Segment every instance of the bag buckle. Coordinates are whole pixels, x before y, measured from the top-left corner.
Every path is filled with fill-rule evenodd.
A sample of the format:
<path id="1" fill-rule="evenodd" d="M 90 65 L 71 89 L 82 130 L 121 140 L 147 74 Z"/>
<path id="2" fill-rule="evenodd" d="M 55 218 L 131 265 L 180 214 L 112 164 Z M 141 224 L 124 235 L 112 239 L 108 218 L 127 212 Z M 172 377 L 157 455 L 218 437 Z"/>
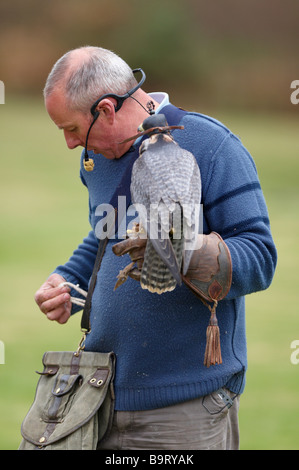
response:
<path id="1" fill-rule="evenodd" d="M 85 331 L 81 330 L 83 333 L 83 335 L 80 341 L 77 349 L 75 353 L 74 351 L 74 355 L 77 357 L 81 354 L 79 353 L 85 349 L 85 345 L 86 335 L 87 335 L 89 331 Z"/>

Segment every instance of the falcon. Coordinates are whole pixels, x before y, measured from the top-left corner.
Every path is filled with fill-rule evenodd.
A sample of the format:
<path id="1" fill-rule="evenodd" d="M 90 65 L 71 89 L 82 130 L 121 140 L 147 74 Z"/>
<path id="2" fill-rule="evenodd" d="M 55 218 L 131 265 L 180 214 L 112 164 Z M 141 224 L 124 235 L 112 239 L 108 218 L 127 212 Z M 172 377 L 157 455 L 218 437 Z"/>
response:
<path id="1" fill-rule="evenodd" d="M 177 128 L 183 129 L 182 125 L 169 127 L 164 114 L 156 114 L 147 118 L 138 129 L 140 135 L 148 134 L 148 139 L 144 140 L 139 149 L 139 156 L 133 165 L 130 190 L 132 202 L 139 215 L 139 232 L 134 231 L 134 236 L 142 236 L 146 233 L 147 240 L 140 279 L 141 287 L 150 291 L 160 294 L 174 289 L 177 284 L 181 285 L 181 271 L 187 272 L 191 256 L 196 243 L 199 223 L 199 210 L 201 199 L 201 180 L 199 168 L 193 154 L 179 146 L 175 141 L 170 133 L 170 129 Z"/>

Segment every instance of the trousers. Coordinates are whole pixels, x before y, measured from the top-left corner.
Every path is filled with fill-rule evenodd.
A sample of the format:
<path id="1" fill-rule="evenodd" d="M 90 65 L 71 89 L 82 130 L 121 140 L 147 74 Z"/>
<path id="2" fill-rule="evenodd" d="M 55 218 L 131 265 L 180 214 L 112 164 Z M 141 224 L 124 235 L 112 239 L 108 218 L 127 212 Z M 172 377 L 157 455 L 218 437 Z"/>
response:
<path id="1" fill-rule="evenodd" d="M 219 390 L 207 396 L 163 408 L 141 411 L 115 411 L 111 432 L 103 442 L 98 443 L 97 450 L 199 450 L 239 450 L 239 425 L 238 420 L 239 398 L 226 389 L 222 389 L 232 400 L 229 408 L 225 402 Z"/>

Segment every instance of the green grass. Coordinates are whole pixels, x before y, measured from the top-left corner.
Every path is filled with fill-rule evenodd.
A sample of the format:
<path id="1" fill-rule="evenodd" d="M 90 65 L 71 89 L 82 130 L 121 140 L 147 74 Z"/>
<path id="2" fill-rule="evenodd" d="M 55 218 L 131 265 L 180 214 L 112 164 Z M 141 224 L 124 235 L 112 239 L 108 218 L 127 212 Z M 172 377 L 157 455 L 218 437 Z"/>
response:
<path id="1" fill-rule="evenodd" d="M 278 265 L 272 285 L 267 291 L 250 295 L 247 299 L 247 334 L 249 366 L 245 392 L 241 400 L 240 424 L 241 432 L 241 449 L 299 450 L 298 427 L 299 405 L 298 397 L 299 383 L 299 365 L 293 365 L 290 360 L 292 350 L 290 346 L 292 341 L 299 338 L 299 324 L 297 294 L 297 268 L 298 258 L 297 245 L 299 225 L 298 213 L 299 205 L 298 177 L 299 171 L 299 142 L 297 136 L 297 122 L 293 117 L 269 115 L 226 116 L 222 117 L 239 136 L 254 157 L 268 206 L 273 236 L 278 250 Z"/>
<path id="2" fill-rule="evenodd" d="M 80 338 L 79 314 L 62 326 L 48 321 L 39 311 L 33 299 L 34 292 L 57 265 L 67 260 L 73 250 L 89 230 L 87 215 L 88 205 L 87 192 L 79 180 L 78 167 L 80 150 L 69 151 L 65 146 L 63 136 L 50 121 L 43 108 L 43 103 L 27 99 L 13 99 L 7 96 L 5 105 L 0 105 L 1 139 L 1 181 L 0 194 L 1 220 L 0 243 L 0 292 L 1 298 L 0 339 L 5 343 L 5 364 L 0 366 L 0 450 L 16 449 L 21 439 L 20 430 L 21 423 L 34 397 L 37 376 L 34 371 L 40 369 L 42 354 L 47 350 L 75 349 Z M 240 114 L 222 112 L 215 115 L 239 135 L 255 159 L 268 205 L 273 235 L 278 249 L 279 263 L 273 284 L 267 291 L 247 297 L 247 331 L 249 367 L 245 392 L 241 399 L 240 417 L 241 449 L 299 449 L 298 430 L 298 411 L 299 367 L 290 363 L 290 343 L 299 337 L 299 321 L 296 291 L 298 250 L 297 246 L 299 197 L 297 180 L 299 172 L 297 125 L 295 117 L 254 114 Z"/>

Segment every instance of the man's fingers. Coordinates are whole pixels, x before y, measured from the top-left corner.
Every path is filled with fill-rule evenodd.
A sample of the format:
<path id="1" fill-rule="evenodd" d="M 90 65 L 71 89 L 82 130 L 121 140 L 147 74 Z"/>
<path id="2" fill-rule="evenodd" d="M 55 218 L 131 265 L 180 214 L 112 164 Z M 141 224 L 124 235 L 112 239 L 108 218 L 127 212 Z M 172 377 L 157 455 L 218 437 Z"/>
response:
<path id="1" fill-rule="evenodd" d="M 55 310 L 60 307 L 65 305 L 65 303 L 70 301 L 70 297 L 69 293 L 63 293 L 55 296 L 43 301 L 40 305 L 40 308 L 43 313 L 47 314 L 50 312 Z"/>
<path id="2" fill-rule="evenodd" d="M 36 292 L 35 296 L 35 300 L 36 302 L 39 306 L 43 303 L 60 295 L 64 293 L 66 293 L 70 292 L 70 288 L 66 286 L 60 287 L 53 287 L 47 283 L 46 283 Z"/>
<path id="3" fill-rule="evenodd" d="M 54 310 L 51 311 L 46 314 L 47 318 L 52 321 L 56 321 L 61 324 L 62 324 L 66 323 L 70 316 L 71 310 L 71 302 L 67 302 Z"/>

